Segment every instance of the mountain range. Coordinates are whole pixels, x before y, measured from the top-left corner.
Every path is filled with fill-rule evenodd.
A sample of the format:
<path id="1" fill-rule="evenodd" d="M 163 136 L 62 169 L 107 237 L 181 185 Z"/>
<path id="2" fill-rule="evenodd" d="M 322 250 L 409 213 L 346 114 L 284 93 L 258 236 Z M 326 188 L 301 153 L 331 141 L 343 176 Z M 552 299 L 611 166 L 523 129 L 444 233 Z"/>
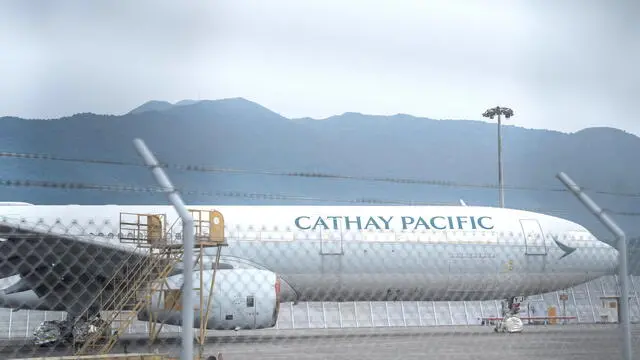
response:
<path id="1" fill-rule="evenodd" d="M 0 152 L 46 154 L 58 157 L 142 163 L 131 142 L 135 137 L 142 137 L 161 162 L 182 167 L 169 167 L 168 173 L 175 185 L 185 190 L 184 199 L 189 204 L 348 204 L 404 203 L 459 204 L 496 206 L 498 202 L 497 179 L 497 135 L 495 123 L 467 120 L 441 120 L 415 117 L 410 115 L 379 116 L 350 112 L 324 119 L 286 118 L 254 102 L 241 98 L 198 101 L 186 100 L 173 104 L 163 101 L 150 101 L 122 115 L 77 114 L 67 117 L 43 120 L 0 117 Z M 640 151 L 640 138 L 618 129 L 603 127 L 586 129 L 573 133 L 503 125 L 503 158 L 506 207 L 534 210 L 580 222 L 608 242 L 613 237 L 556 177 L 558 172 L 566 172 L 634 238 L 640 236 L 640 182 L 640 168 L 633 159 Z M 148 170 L 141 166 L 1 157 L 0 178 L 4 181 L 26 180 L 107 185 L 123 185 L 141 188 L 155 187 L 156 183 Z M 0 192 L 1 201 L 23 201 L 40 204 L 106 204 L 167 203 L 164 195 L 146 192 L 124 192 L 42 187 L 2 186 Z M 226 171 L 185 170 L 186 165 L 212 167 Z"/>

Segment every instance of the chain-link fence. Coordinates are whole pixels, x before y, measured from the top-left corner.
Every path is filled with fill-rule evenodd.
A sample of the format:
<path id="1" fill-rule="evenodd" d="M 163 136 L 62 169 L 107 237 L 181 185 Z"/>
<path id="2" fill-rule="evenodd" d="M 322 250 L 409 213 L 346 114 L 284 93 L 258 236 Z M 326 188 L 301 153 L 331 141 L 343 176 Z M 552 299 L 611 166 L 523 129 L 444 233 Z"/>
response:
<path id="1" fill-rule="evenodd" d="M 537 324 L 555 328 L 577 324 L 618 323 L 617 251 L 582 231 L 554 229 L 552 218 L 540 217 L 541 237 L 508 228 L 521 224 L 487 218 L 413 215 L 398 218 L 399 224 L 424 224 L 435 228 L 454 220 L 462 228 L 475 225 L 477 229 L 385 230 L 384 222 L 393 227 L 386 207 L 365 208 L 345 207 L 340 211 L 355 211 L 348 223 L 357 228 L 378 220 L 383 229 L 341 230 L 312 229 L 312 225 L 327 221 L 345 221 L 347 215 L 328 212 L 298 220 L 298 228 L 269 225 L 270 219 L 287 218 L 296 223 L 293 213 L 307 208 L 290 207 L 290 213 L 278 213 L 279 207 L 225 207 L 205 209 L 193 208 L 196 238 L 204 245 L 216 232 L 211 210 L 220 210 L 226 220 L 222 225 L 226 242 L 223 247 L 205 246 L 196 248 L 195 279 L 196 323 L 201 316 L 209 319 L 211 329 L 194 329 L 215 340 L 222 333 L 244 334 L 255 329 L 265 329 L 263 334 L 310 329 L 339 329 L 368 328 L 425 328 L 443 326 L 473 326 L 475 334 L 494 332 L 509 314 L 520 317 L 525 334 Z M 20 311 L 3 310 L 0 336 L 6 340 L 2 350 L 9 358 L 44 353 L 94 353 L 120 351 L 127 340 L 155 338 L 156 349 L 178 356 L 179 348 L 175 339 L 180 331 L 181 235 L 181 222 L 171 207 L 61 206 L 24 206 L 5 206 L 0 233 L 2 253 L 3 306 Z M 631 277 L 631 321 L 640 321 L 639 278 Z M 508 297 L 526 295 L 526 299 L 504 303 Z M 364 217 L 364 209 L 380 215 Z"/>
<path id="2" fill-rule="evenodd" d="M 181 202 L 170 196 L 173 206 L 2 206 L 0 229 L 1 283 L 0 337 L 2 358 L 27 357 L 36 354 L 100 354 L 126 351 L 161 352 L 176 359 L 180 354 L 184 294 L 192 294 L 194 306 L 194 331 L 198 355 L 211 355 L 221 348 L 240 358 L 252 358 L 265 349 L 282 358 L 283 349 L 267 350 L 267 343 L 277 347 L 277 339 L 285 334 L 299 340 L 306 330 L 336 330 L 331 338 L 325 333 L 308 333 L 309 338 L 325 335 L 315 345 L 314 351 L 300 350 L 308 358 L 333 354 L 338 346 L 358 347 L 350 334 L 376 336 L 366 329 L 382 330 L 377 335 L 403 330 L 405 334 L 422 335 L 417 353 L 451 354 L 456 346 L 450 338 L 434 335 L 433 329 L 452 329 L 473 335 L 525 332 L 537 358 L 552 352 L 541 344 L 558 341 L 561 328 L 588 355 L 600 358 L 620 349 L 608 324 L 621 322 L 618 252 L 575 223 L 531 212 L 461 206 L 451 207 L 418 207 L 423 204 L 359 199 L 338 201 L 352 206 L 299 207 L 275 206 L 249 206 L 189 207 L 196 244 L 193 262 L 193 289 L 184 289 L 184 241 L 187 236 L 179 212 Z M 60 189 L 172 194 L 173 186 L 156 172 L 162 167 L 149 155 L 146 166 L 151 166 L 162 188 L 12 181 L 0 183 L 7 186 L 31 186 Z M 398 179 L 353 177 L 333 174 L 261 172 L 262 176 L 311 177 L 469 187 L 492 186 Z M 630 322 L 640 322 L 639 278 L 630 277 Z M 522 342 L 504 342 L 500 334 L 484 340 L 497 342 L 486 355 L 495 360 L 499 351 L 521 351 Z M 219 196 L 289 199 L 268 194 L 215 193 Z M 226 172 L 231 170 L 185 166 L 176 168 L 189 171 Z M 400 350 L 408 338 L 379 348 Z M 370 356 L 370 348 L 361 348 L 355 357 Z M 49 160 L 84 162 L 89 160 L 45 157 Z M 2 153 L 2 156 L 33 158 L 29 154 Z M 591 338 L 581 325 L 595 325 Z M 298 197 L 294 200 L 321 201 L 325 198 Z M 243 350 L 233 346 L 237 341 L 245 343 Z M 364 204 L 409 206 L 354 206 Z M 472 346 L 457 354 L 467 356 Z M 599 341 L 597 349 L 585 350 Z"/>
<path id="3" fill-rule="evenodd" d="M 500 300 L 486 301 L 442 302 L 408 301 L 390 302 L 304 302 L 295 304 L 291 302 L 282 304 L 275 329 L 351 328 L 366 327 L 397 327 L 420 326 L 461 325 L 483 325 L 483 319 L 499 316 L 501 307 Z M 607 300 L 618 296 L 617 276 L 606 276 L 569 289 L 565 292 L 554 292 L 528 297 L 522 304 L 526 316 L 543 316 L 555 313 L 572 318 L 567 321 L 549 319 L 545 323 L 549 325 L 611 323 L 618 322 L 616 309 L 608 306 Z M 8 309 L 0 309 L 0 339 L 29 339 L 33 337 L 33 332 L 42 322 L 67 319 L 67 313 L 27 310 L 15 312 Z M 637 287 L 640 282 L 640 277 L 632 276 L 631 313 L 631 323 L 640 323 L 640 292 Z M 127 328 L 126 333 L 143 335 L 148 334 L 150 324 L 146 322 L 136 321 Z M 166 326 L 161 332 L 174 333 L 180 332 L 180 326 Z M 567 294 L 566 300 L 562 295 Z"/>

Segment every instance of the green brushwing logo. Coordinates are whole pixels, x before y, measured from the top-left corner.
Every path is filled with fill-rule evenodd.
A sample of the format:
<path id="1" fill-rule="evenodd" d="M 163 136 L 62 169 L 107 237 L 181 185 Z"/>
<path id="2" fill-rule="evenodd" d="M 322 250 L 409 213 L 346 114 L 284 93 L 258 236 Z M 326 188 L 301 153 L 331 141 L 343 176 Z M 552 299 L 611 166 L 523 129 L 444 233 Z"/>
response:
<path id="1" fill-rule="evenodd" d="M 557 236 L 555 236 L 553 237 L 554 241 L 557 245 L 564 253 L 559 259 L 561 259 L 569 255 L 575 251 L 577 249 L 576 248 L 568 246 L 564 244 L 558 240 Z"/>

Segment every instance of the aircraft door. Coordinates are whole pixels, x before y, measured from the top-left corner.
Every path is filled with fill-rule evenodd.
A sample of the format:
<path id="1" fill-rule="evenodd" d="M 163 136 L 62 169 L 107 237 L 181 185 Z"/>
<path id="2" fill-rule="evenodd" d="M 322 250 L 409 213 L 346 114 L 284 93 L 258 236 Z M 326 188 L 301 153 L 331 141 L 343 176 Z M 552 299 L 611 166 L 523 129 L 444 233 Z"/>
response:
<path id="1" fill-rule="evenodd" d="M 147 239 L 149 243 L 154 243 L 159 242 L 162 238 L 162 218 L 158 215 L 147 215 Z"/>
<path id="2" fill-rule="evenodd" d="M 224 242 L 224 238 L 225 234 L 224 235 L 225 228 L 224 217 L 219 211 L 215 210 L 215 211 L 210 212 L 209 217 L 210 226 L 209 240 L 215 243 L 220 243 Z"/>
<path id="3" fill-rule="evenodd" d="M 526 250 L 525 251 L 525 255 L 547 255 L 547 250 L 545 242 L 545 238 L 540 225 L 537 220 L 531 219 L 521 219 L 520 221 L 524 236 Z"/>
<path id="4" fill-rule="evenodd" d="M 321 255 L 343 255 L 343 247 L 342 230 L 327 230 L 321 229 L 321 247 L 320 251 Z"/>

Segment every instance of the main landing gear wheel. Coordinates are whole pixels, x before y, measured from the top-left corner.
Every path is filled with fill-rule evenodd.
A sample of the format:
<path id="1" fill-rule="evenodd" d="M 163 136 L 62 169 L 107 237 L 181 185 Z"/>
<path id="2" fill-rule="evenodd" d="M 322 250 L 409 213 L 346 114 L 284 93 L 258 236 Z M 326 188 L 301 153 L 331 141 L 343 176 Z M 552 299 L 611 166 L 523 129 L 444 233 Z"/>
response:
<path id="1" fill-rule="evenodd" d="M 523 330 L 523 322 L 519 317 L 515 316 L 511 316 L 499 321 L 497 325 L 494 329 L 495 332 L 510 333 L 521 333 Z"/>
<path id="2" fill-rule="evenodd" d="M 523 323 L 519 316 L 520 308 L 520 304 L 524 299 L 521 297 L 513 297 L 502 302 L 503 308 L 502 315 L 503 319 L 498 321 L 493 331 L 497 333 L 499 332 L 516 333 L 521 333 L 523 330 Z"/>

